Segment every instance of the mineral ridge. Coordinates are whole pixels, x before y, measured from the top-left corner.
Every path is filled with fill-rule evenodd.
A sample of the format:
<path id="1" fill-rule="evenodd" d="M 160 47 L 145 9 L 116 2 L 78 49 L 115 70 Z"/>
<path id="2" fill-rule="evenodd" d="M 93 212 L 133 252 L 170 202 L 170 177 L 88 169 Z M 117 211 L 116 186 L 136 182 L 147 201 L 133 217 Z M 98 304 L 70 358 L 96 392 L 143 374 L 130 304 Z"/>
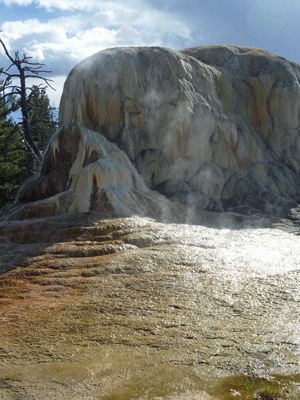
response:
<path id="1" fill-rule="evenodd" d="M 232 211 L 248 215 L 258 214 L 281 215 L 283 211 L 296 205 L 299 199 L 300 143 L 300 66 L 268 51 L 227 45 L 221 46 L 196 47 L 178 51 L 158 47 L 116 48 L 102 51 L 80 62 L 70 73 L 65 83 L 60 106 L 60 126 L 48 145 L 40 173 L 23 186 L 9 214 L 11 219 L 101 210 L 104 197 L 118 216 L 146 215 L 165 220 L 182 214 L 184 206 L 194 210 L 196 216 L 201 210 L 216 211 Z"/>

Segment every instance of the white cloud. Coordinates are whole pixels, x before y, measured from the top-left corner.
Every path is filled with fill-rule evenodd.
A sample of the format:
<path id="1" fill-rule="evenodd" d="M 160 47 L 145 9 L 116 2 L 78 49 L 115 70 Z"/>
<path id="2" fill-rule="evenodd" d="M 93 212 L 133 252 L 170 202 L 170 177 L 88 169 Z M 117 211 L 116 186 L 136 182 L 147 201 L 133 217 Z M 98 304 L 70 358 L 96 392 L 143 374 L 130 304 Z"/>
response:
<path id="1" fill-rule="evenodd" d="M 58 76 L 56 77 L 52 77 L 50 78 L 54 81 L 51 84 L 54 90 L 49 89 L 47 92 L 48 96 L 50 100 L 50 105 L 55 107 L 58 108 L 59 106 L 60 100 L 62 93 L 63 87 L 66 77 L 64 76 Z"/>
<path id="2" fill-rule="evenodd" d="M 57 8 L 63 10 L 86 9 L 88 9 L 97 1 L 89 0 L 82 1 L 78 0 L 36 0 L 38 1 L 32 0 L 1 0 L 0 2 L 4 3 L 7 6 L 15 5 L 26 6 L 34 3 L 38 5 L 39 6 L 47 8 L 45 9 Z"/>
<path id="3" fill-rule="evenodd" d="M 96 3 L 99 9 L 97 14 L 80 15 L 80 13 L 67 17 L 56 18 L 46 22 L 41 22 L 36 19 L 31 19 L 24 21 L 8 21 L 2 24 L 1 28 L 2 32 L 1 36 L 10 51 L 18 48 L 40 61 L 46 61 L 50 54 L 54 57 L 69 55 L 75 62 L 104 48 L 131 45 L 137 46 L 150 45 L 162 45 L 166 33 L 170 37 L 175 36 L 182 41 L 188 41 L 190 32 L 183 22 L 152 9 L 146 8 L 143 12 L 130 4 L 125 5 L 117 1 L 113 3 L 107 2 Z M 48 4 L 54 4 L 54 0 L 47 0 Z M 90 4 L 96 2 L 94 0 L 90 0 Z M 166 47 L 172 44 L 165 43 Z M 45 0 L 39 0 L 39 4 Z"/>
<path id="4" fill-rule="evenodd" d="M 4 3 L 7 6 L 13 5 L 14 4 L 22 6 L 26 6 L 32 3 L 34 1 L 32 0 L 1 0 L 0 2 Z"/>
<path id="5" fill-rule="evenodd" d="M 53 76 L 60 76 L 64 79 L 73 66 L 83 59 L 105 48 L 125 46 L 147 46 L 156 45 L 177 48 L 187 47 L 191 33 L 187 25 L 177 17 L 163 11 L 156 10 L 147 5 L 146 0 L 121 0 L 109 1 L 89 0 L 85 1 L 71 0 L 36 0 L 35 4 L 48 10 L 54 7 L 64 10 L 78 10 L 71 15 L 50 19 L 54 13 L 45 13 L 42 21 L 34 19 L 7 21 L 0 26 L 1 36 L 10 52 L 17 50 L 45 64 L 47 69 L 53 71 Z M 0 3 L 26 5 L 34 0 L 0 0 Z M 63 15 L 63 12 L 55 12 L 55 15 Z M 1 48 L 0 53 L 4 54 Z M 92 8 L 94 12 L 89 12 Z M 58 102 L 56 97 L 56 107 Z"/>
<path id="6" fill-rule="evenodd" d="M 112 15 L 110 11 L 107 11 L 108 18 L 113 17 L 118 9 L 121 15 L 118 16 L 124 17 L 124 12 L 126 16 L 128 8 L 135 10 L 135 14 L 142 14 L 145 10 L 149 9 L 149 5 L 147 4 L 147 0 L 126 0 L 128 1 L 120 0 L 68 0 L 0 0 L 0 3 L 3 3 L 8 6 L 13 5 L 28 6 L 26 5 L 34 4 L 47 10 L 51 10 L 55 9 L 62 10 L 69 10 L 73 11 L 78 10 L 85 10 L 89 11 L 94 10 L 113 10 L 113 15 Z"/>

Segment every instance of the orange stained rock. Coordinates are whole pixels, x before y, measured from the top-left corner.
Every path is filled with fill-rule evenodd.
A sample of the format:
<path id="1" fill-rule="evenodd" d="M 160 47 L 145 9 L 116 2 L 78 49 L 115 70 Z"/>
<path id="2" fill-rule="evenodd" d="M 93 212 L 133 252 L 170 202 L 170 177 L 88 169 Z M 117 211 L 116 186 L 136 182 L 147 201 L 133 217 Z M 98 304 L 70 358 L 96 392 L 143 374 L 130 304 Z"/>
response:
<path id="1" fill-rule="evenodd" d="M 248 118 L 255 130 L 264 141 L 266 139 L 270 129 L 270 119 L 268 114 L 267 105 L 268 103 L 267 94 L 263 85 L 261 81 L 258 78 L 252 77 L 248 80 L 247 85 L 249 86 L 248 99 Z"/>

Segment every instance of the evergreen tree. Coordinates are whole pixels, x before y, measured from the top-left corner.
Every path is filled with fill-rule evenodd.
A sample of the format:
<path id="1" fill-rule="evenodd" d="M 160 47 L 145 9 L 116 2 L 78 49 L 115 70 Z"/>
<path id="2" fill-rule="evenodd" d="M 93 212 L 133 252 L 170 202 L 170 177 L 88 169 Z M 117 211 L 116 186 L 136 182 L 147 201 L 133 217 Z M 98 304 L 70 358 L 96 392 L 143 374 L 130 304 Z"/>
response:
<path id="1" fill-rule="evenodd" d="M 14 98 L 7 97 L 5 100 L 0 100 L 0 208 L 13 200 L 19 187 L 27 177 L 25 148 L 23 142 L 22 144 L 20 127 L 15 124 L 11 116 L 12 112 L 16 111 L 17 105 Z"/>
<path id="2" fill-rule="evenodd" d="M 12 96 L 8 96 L 4 99 L 0 100 L 0 208 L 14 200 L 17 191 L 22 184 L 31 174 L 28 173 L 28 157 L 24 143 L 22 132 L 22 125 L 15 122 L 12 117 L 13 113 L 17 112 L 19 108 L 17 100 Z M 45 90 L 34 86 L 32 88 L 35 94 L 31 98 L 29 110 L 29 115 L 32 137 L 42 155 L 47 144 L 58 125 L 58 117 L 57 119 L 58 110 L 50 106 L 50 100 Z M 33 157 L 32 162 L 34 170 L 37 172 L 39 165 Z M 1 90 L 1 80 L 0 82 L 0 92 Z M 32 157 L 30 152 L 29 157 Z"/>
<path id="3" fill-rule="evenodd" d="M 31 89 L 32 91 L 32 95 L 29 104 L 29 122 L 31 129 L 31 135 L 33 140 L 36 144 L 38 148 L 42 153 L 51 136 L 58 126 L 57 110 L 53 107 L 50 106 L 50 100 L 46 92 L 46 88 L 40 88 L 34 85 Z"/>
<path id="4" fill-rule="evenodd" d="M 13 200 L 18 189 L 23 182 L 29 177 L 37 172 L 38 167 L 41 163 L 45 146 L 58 125 L 57 110 L 51 107 L 49 98 L 46 92 L 46 88 L 50 86 L 50 80 L 40 76 L 41 73 L 50 72 L 42 70 L 43 64 L 31 62 L 31 57 L 21 56 L 16 51 L 14 59 L 9 53 L 1 38 L 0 42 L 11 64 L 8 69 L 4 70 L 0 68 L 0 75 L 4 76 L 4 79 L 0 80 L 0 208 Z M 28 86 L 28 81 L 30 78 L 41 79 L 45 84 Z M 15 123 L 11 115 L 16 111 L 21 117 L 21 123 Z M 17 72 L 11 72 L 10 68 L 15 68 Z M 19 84 L 15 82 L 19 80 Z"/>
<path id="5" fill-rule="evenodd" d="M 27 171 L 29 176 L 34 174 L 36 170 L 36 164 L 41 164 L 42 160 L 42 153 L 33 138 L 33 132 L 30 123 L 30 115 L 35 112 L 32 103 L 33 99 L 39 97 L 38 94 L 41 94 L 47 87 L 51 87 L 50 83 L 51 80 L 43 77 L 39 74 L 50 72 L 42 69 L 45 64 L 36 63 L 31 61 L 32 57 L 27 57 L 24 53 L 23 57 L 20 57 L 19 52 L 15 52 L 14 58 L 10 53 L 0 37 L 0 43 L 3 48 L 5 53 L 11 64 L 6 70 L 1 72 L 6 77 L 3 81 L 2 95 L 0 99 L 4 100 L 7 97 L 13 95 L 17 97 L 18 102 L 22 116 L 21 121 L 22 128 L 21 132 L 27 158 Z M 33 78 L 45 82 L 37 86 L 28 87 L 28 80 Z"/>

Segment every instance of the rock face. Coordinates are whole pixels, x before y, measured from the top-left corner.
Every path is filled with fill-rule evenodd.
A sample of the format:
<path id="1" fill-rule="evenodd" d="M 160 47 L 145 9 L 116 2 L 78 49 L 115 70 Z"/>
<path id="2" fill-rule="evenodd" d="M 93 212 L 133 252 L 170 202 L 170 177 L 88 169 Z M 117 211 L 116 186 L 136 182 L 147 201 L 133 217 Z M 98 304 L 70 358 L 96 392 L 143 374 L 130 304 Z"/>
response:
<path id="1" fill-rule="evenodd" d="M 288 61 L 270 52 L 257 49 L 232 46 L 211 46 L 186 49 L 182 52 L 217 69 L 219 74 L 216 80 L 218 93 L 222 101 L 225 114 L 233 123 L 236 128 L 237 138 L 235 143 L 227 141 L 223 131 L 217 130 L 211 138 L 212 161 L 230 174 L 222 190 L 221 198 L 227 204 L 248 206 L 262 209 L 266 212 L 276 211 L 273 207 L 283 205 L 287 199 L 298 201 L 299 185 L 300 149 L 299 145 L 300 127 L 300 69 L 298 65 Z M 231 151 L 238 167 L 232 168 L 224 155 Z M 233 158 L 231 153 L 228 160 Z"/>
<path id="2" fill-rule="evenodd" d="M 295 206 L 299 199 L 300 143 L 300 67 L 268 51 L 234 46 L 209 46 L 186 49 L 180 52 L 158 47 L 142 48 L 119 48 L 102 51 L 79 63 L 71 72 L 66 80 L 60 106 L 60 127 L 49 143 L 40 174 L 25 184 L 5 218 L 14 219 L 94 210 L 103 211 L 105 204 L 118 215 L 149 215 L 162 219 L 173 214 L 181 214 L 184 206 L 195 210 L 234 211 L 246 214 L 264 213 L 279 215 L 283 209 Z"/>

